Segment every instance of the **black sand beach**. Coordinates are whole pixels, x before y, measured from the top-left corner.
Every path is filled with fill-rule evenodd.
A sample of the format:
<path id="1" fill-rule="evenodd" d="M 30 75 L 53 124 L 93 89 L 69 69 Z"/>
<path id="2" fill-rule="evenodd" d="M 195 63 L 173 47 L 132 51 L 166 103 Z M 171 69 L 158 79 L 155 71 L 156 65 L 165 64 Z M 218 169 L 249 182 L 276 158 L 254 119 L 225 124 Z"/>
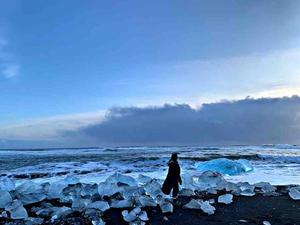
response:
<path id="1" fill-rule="evenodd" d="M 148 214 L 149 220 L 146 224 L 153 225 L 240 225 L 244 224 L 251 225 L 259 225 L 263 224 L 263 221 L 268 221 L 273 225 L 300 225 L 300 201 L 296 201 L 290 198 L 286 192 L 278 196 L 265 196 L 258 194 L 252 197 L 240 196 L 234 196 L 233 203 L 228 205 L 217 203 L 213 206 L 217 207 L 214 215 L 207 215 L 200 210 L 184 209 L 181 207 L 190 201 L 191 197 L 180 196 L 177 203 L 174 208 L 174 212 L 165 214 L 161 213 L 160 207 L 149 208 L 145 208 Z M 55 225 L 92 225 L 91 221 L 83 213 L 75 212 L 63 218 L 58 221 L 50 222 L 48 217 L 43 224 L 48 225 L 52 224 Z M 107 225 L 127 225 L 128 223 L 124 221 L 121 212 L 125 209 L 109 209 L 104 213 L 103 218 Z M 25 224 L 24 221 L 15 221 L 4 219 L 0 219 L 0 224 L 7 225 Z M 26 206 L 29 212 L 31 206 Z"/>

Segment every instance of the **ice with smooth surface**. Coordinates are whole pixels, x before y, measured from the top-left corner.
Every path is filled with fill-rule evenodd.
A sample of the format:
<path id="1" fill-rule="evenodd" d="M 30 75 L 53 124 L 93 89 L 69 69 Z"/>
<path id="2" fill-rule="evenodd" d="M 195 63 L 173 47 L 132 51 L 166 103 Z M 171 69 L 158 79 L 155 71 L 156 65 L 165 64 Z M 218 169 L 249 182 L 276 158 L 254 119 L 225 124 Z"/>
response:
<path id="1" fill-rule="evenodd" d="M 151 196 L 152 198 L 156 198 L 159 195 L 163 195 L 161 188 L 161 184 L 156 181 L 157 180 L 152 180 L 151 182 L 147 183 L 144 187 L 145 190 L 147 194 Z"/>
<path id="2" fill-rule="evenodd" d="M 89 204 L 88 204 L 86 208 L 98 209 L 99 210 L 103 212 L 109 209 L 110 208 L 109 204 L 105 201 L 97 201 L 93 202 Z"/>
<path id="3" fill-rule="evenodd" d="M 276 191 L 276 187 L 271 185 L 270 183 L 266 182 L 261 182 L 254 184 L 254 186 L 262 189 L 260 190 L 264 193 L 271 193 Z"/>
<path id="4" fill-rule="evenodd" d="M 232 203 L 233 199 L 233 195 L 231 194 L 225 194 L 218 197 L 218 202 L 221 203 L 228 204 Z"/>
<path id="5" fill-rule="evenodd" d="M 191 199 L 190 202 L 189 202 L 183 206 L 183 208 L 192 209 L 201 209 L 201 203 L 203 203 L 203 200 L 199 199 L 198 200 L 194 199 Z"/>
<path id="6" fill-rule="evenodd" d="M 218 189 L 223 189 L 225 184 L 228 182 L 223 178 L 223 176 L 217 172 L 207 171 L 200 174 L 194 175 L 193 176 L 191 180 L 190 178 L 190 182 L 192 183 L 193 190 L 194 189 L 202 191 L 207 190 L 211 188 Z M 191 186 L 189 185 L 188 185 L 186 186 Z"/>
<path id="7" fill-rule="evenodd" d="M 24 219 L 28 218 L 28 215 L 26 209 L 24 208 L 22 202 L 18 200 L 15 200 L 9 204 L 5 207 L 5 210 L 10 212 L 10 217 L 13 219 Z"/>
<path id="8" fill-rule="evenodd" d="M 144 184 L 149 182 L 153 179 L 151 177 L 140 174 L 139 175 L 137 179 L 138 182 L 141 183 L 142 183 Z"/>
<path id="9" fill-rule="evenodd" d="M 249 161 L 245 159 L 236 160 L 232 160 L 224 158 L 220 158 L 218 159 L 214 159 L 209 161 L 201 162 L 196 164 L 196 169 L 203 172 L 206 171 L 212 171 L 220 173 L 224 175 L 236 175 L 252 171 L 253 167 Z"/>
<path id="10" fill-rule="evenodd" d="M 160 205 L 159 203 L 162 213 L 170 213 L 168 212 L 172 213 L 173 211 L 173 205 L 169 202 L 165 201 L 162 201 L 161 203 L 160 201 Z"/>
<path id="11" fill-rule="evenodd" d="M 41 185 L 34 183 L 36 182 L 30 181 L 25 181 L 25 182 L 17 186 L 15 190 L 16 196 L 24 205 L 35 203 L 44 200 L 47 196 L 44 189 L 43 189 Z"/>
<path id="12" fill-rule="evenodd" d="M 11 201 L 12 203 L 12 198 L 9 192 L 8 191 L 0 190 L 0 208 L 5 208 Z"/>
<path id="13" fill-rule="evenodd" d="M 132 222 L 136 220 L 139 216 L 139 215 L 141 212 L 141 208 L 137 207 L 138 208 L 135 208 L 129 212 L 127 211 L 129 210 L 126 210 L 122 211 L 123 219 L 127 222 Z"/>
<path id="14" fill-rule="evenodd" d="M 157 205 L 156 201 L 152 198 L 149 196 L 142 196 L 138 199 L 142 206 L 143 207 L 156 207 Z"/>
<path id="15" fill-rule="evenodd" d="M 253 185 L 251 185 L 247 182 L 244 182 L 236 184 L 238 185 L 240 189 L 240 193 L 238 194 L 245 196 L 254 196 L 255 194 L 254 190 L 255 186 Z"/>
<path id="16" fill-rule="evenodd" d="M 289 192 L 289 196 L 294 200 L 300 200 L 300 187 L 293 187 L 291 188 L 290 188 Z"/>
<path id="17" fill-rule="evenodd" d="M 215 209 L 216 208 L 212 206 L 209 201 L 204 201 L 200 199 L 196 200 L 194 199 L 193 198 L 190 202 L 183 206 L 184 208 L 193 209 L 200 209 L 204 212 L 210 215 L 213 214 L 214 214 Z"/>
<path id="18" fill-rule="evenodd" d="M 214 214 L 215 210 L 215 207 L 211 205 L 210 205 L 209 201 L 203 201 L 201 204 L 201 208 L 203 212 L 208 213 L 206 214 L 210 215 Z"/>
<path id="19" fill-rule="evenodd" d="M 15 184 L 13 180 L 7 177 L 4 177 L 0 179 L 0 190 L 7 191 L 11 191 L 15 189 Z"/>
<path id="20" fill-rule="evenodd" d="M 120 174 L 121 173 L 116 173 L 112 175 L 106 179 L 106 182 L 109 183 L 121 183 L 126 184 L 130 186 L 136 186 L 137 184 L 137 182 L 133 177 Z"/>
<path id="21" fill-rule="evenodd" d="M 100 196 L 111 196 L 121 191 L 121 188 L 115 183 L 101 182 L 103 183 L 99 183 L 98 188 L 98 192 Z"/>

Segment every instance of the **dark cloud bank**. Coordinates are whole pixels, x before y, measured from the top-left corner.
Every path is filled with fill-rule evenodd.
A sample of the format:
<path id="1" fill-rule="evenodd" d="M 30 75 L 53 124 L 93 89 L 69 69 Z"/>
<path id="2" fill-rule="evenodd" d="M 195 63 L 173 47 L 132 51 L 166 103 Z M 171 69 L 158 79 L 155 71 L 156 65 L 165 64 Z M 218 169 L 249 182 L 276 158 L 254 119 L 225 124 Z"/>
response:
<path id="1" fill-rule="evenodd" d="M 198 109 L 193 109 L 188 105 L 183 104 L 175 105 L 165 105 L 161 107 L 152 107 L 140 108 L 136 107 L 116 108 L 112 108 L 107 115 L 104 122 L 81 129 L 77 135 L 87 137 L 95 144 L 122 145 L 193 145 L 200 144 L 204 145 L 211 144 L 253 144 L 276 143 L 291 143 L 295 144 L 300 143 L 300 97 L 294 95 L 293 97 L 252 99 L 247 99 L 236 101 L 225 101 L 217 103 L 204 104 Z"/>

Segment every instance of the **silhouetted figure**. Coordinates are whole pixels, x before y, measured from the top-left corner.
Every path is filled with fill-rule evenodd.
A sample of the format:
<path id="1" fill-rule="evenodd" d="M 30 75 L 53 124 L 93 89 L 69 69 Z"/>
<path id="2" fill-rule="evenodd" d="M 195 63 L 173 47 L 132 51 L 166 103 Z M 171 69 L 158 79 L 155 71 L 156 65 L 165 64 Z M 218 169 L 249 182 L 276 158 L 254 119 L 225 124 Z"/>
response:
<path id="1" fill-rule="evenodd" d="M 173 189 L 172 195 L 174 199 L 175 198 L 176 198 L 179 191 L 179 183 L 181 186 L 182 182 L 180 174 L 180 167 L 178 163 L 178 158 L 177 153 L 173 153 L 168 163 L 169 168 L 167 176 L 162 187 L 162 189 L 163 193 L 168 194 L 170 194 L 171 190 Z"/>

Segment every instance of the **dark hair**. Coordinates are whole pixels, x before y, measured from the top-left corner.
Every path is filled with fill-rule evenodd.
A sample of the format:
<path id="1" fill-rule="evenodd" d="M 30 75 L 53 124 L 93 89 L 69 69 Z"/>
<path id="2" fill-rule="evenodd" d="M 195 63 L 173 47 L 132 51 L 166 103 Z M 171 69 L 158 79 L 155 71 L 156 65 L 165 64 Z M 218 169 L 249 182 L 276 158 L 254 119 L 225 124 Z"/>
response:
<path id="1" fill-rule="evenodd" d="M 171 160 L 177 161 L 178 157 L 178 154 L 176 153 L 172 153 L 171 158 Z"/>

